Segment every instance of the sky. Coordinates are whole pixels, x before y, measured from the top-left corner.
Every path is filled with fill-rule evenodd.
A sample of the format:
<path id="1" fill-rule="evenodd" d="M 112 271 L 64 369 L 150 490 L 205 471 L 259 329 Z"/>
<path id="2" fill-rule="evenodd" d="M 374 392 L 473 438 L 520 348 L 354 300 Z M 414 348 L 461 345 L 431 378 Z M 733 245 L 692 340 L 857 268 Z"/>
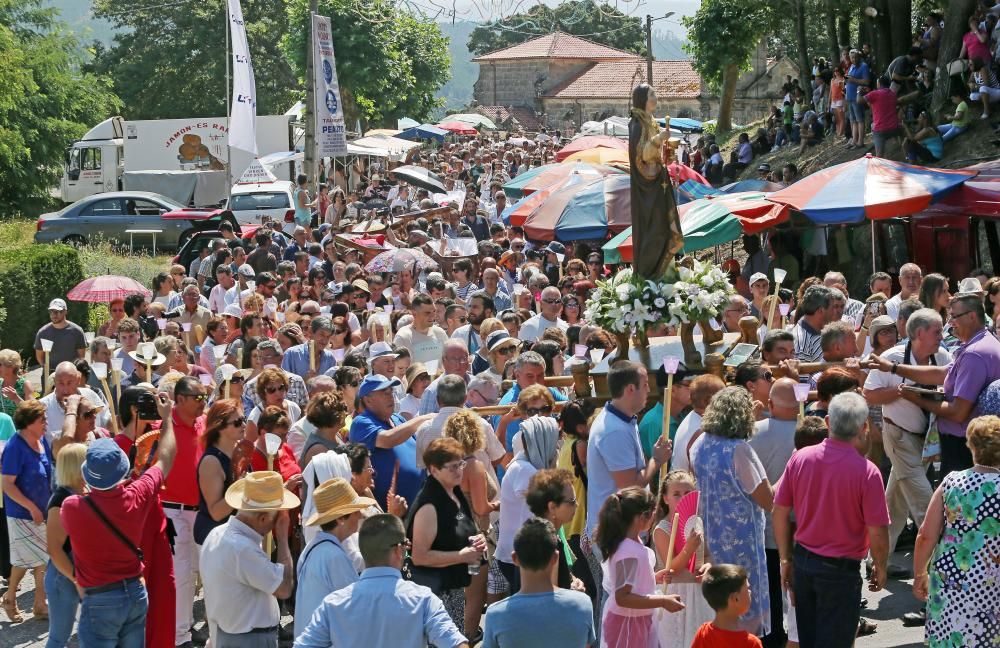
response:
<path id="1" fill-rule="evenodd" d="M 440 11 L 439 21 L 448 20 L 453 10 L 457 20 L 467 20 L 479 22 L 526 10 L 537 3 L 536 0 L 403 0 L 431 15 Z M 654 23 L 654 30 L 659 31 L 668 31 L 683 39 L 687 31 L 678 23 L 681 16 L 694 14 L 700 4 L 700 0 L 607 0 L 610 4 L 626 14 L 642 17 L 648 14 L 654 17 L 662 16 L 673 10 L 674 16 Z M 551 6 L 559 5 L 559 0 L 540 0 Z"/>

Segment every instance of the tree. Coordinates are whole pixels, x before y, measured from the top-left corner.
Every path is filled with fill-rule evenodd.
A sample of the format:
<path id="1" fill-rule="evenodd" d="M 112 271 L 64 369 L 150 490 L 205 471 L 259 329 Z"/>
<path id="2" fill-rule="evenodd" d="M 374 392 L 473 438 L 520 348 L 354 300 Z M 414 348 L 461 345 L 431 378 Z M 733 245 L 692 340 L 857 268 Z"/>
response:
<path id="1" fill-rule="evenodd" d="M 361 3 L 350 0 L 320 0 L 318 13 L 331 18 L 338 76 L 348 126 L 359 118 L 371 124 L 395 125 L 398 118 L 405 116 L 420 120 L 426 119 L 441 102 L 435 98 L 435 93 L 448 80 L 450 60 L 447 41 L 435 23 L 402 11 L 390 0 L 371 0 Z M 300 77 L 304 75 L 310 21 L 307 0 L 286 0 L 288 29 L 281 46 L 293 68 Z"/>
<path id="2" fill-rule="evenodd" d="M 164 3 L 151 0 L 95 0 L 96 16 L 112 21 L 118 30 L 112 48 L 97 47 L 93 70 L 112 78 L 115 90 L 124 102 L 123 116 L 129 119 L 147 119 L 221 116 L 227 114 L 226 59 L 226 0 L 202 0 L 198 2 Z M 242 4 L 247 28 L 247 38 L 256 81 L 258 115 L 283 114 L 299 96 L 299 82 L 278 44 L 287 29 L 283 0 L 244 0 Z"/>
<path id="3" fill-rule="evenodd" d="M 55 18 L 55 12 L 40 8 L 42 0 L 0 0 L 0 175 L 4 180 L 0 185 L 0 203 L 17 211 L 25 209 L 33 199 L 45 199 L 59 178 L 66 145 L 79 137 L 91 126 L 113 114 L 120 104 L 105 80 L 80 70 L 80 62 L 84 54 L 79 44 Z"/>
<path id="4" fill-rule="evenodd" d="M 688 30 L 689 43 L 686 47 L 699 74 L 715 89 L 721 88 L 719 113 L 717 127 L 719 131 L 728 131 L 731 127 L 732 109 L 735 96 L 736 84 L 741 71 L 747 68 L 758 43 L 764 35 L 770 16 L 769 4 L 750 0 L 703 0 L 695 15 L 683 18 L 683 23 Z"/>
<path id="5" fill-rule="evenodd" d="M 640 18 L 627 15 L 604 2 L 595 2 L 591 0 L 571 0 L 552 7 L 540 3 L 523 13 L 517 13 L 478 27 L 469 35 L 468 48 L 476 56 L 515 45 L 554 31 L 559 31 L 583 37 L 607 46 L 646 56 L 645 32 L 643 22 Z"/>
<path id="6" fill-rule="evenodd" d="M 962 37 L 968 29 L 968 21 L 978 3 L 974 0 L 951 0 L 947 5 L 944 15 L 944 28 L 939 49 L 938 64 L 932 98 L 932 113 L 937 116 L 948 103 L 952 83 L 963 83 L 959 78 L 952 79 L 948 73 L 948 63 L 957 59 L 962 47 Z"/>

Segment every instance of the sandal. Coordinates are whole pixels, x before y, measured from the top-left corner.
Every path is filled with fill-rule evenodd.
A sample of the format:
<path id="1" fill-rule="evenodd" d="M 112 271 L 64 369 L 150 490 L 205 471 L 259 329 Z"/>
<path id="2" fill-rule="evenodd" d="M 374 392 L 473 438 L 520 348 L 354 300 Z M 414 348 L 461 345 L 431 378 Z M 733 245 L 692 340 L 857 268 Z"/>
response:
<path id="1" fill-rule="evenodd" d="M 860 618 L 859 624 L 856 635 L 858 637 L 874 634 L 877 629 L 877 625 L 864 618 Z"/>
<path id="2" fill-rule="evenodd" d="M 2 607 L 10 622 L 15 623 L 19 623 L 23 621 L 22 612 L 18 609 L 16 600 L 4 595 L 2 598 Z"/>

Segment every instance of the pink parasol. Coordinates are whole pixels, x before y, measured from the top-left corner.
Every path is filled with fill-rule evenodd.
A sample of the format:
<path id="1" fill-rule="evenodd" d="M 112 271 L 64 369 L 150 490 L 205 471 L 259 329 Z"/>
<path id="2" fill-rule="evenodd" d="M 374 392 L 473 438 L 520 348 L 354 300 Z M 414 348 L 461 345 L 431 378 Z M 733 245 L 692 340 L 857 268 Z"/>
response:
<path id="1" fill-rule="evenodd" d="M 73 301 L 94 302 L 109 302 L 115 299 L 122 299 L 133 294 L 141 294 L 147 297 L 151 296 L 151 291 L 132 278 L 114 275 L 106 275 L 86 279 L 74 287 L 67 295 L 68 299 Z"/>

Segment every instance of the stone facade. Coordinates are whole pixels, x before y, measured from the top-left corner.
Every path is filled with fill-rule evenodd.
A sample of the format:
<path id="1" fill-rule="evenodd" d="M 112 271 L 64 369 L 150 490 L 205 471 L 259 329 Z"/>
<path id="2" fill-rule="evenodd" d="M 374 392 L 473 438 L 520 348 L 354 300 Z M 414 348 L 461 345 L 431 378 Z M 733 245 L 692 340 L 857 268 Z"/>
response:
<path id="1" fill-rule="evenodd" d="M 474 98 L 480 105 L 499 106 L 523 106 L 530 107 L 541 113 L 544 109 L 538 98 L 552 88 L 582 73 L 590 66 L 591 62 L 586 60 L 544 59 L 481 62 L 478 80 L 474 86 Z"/>

